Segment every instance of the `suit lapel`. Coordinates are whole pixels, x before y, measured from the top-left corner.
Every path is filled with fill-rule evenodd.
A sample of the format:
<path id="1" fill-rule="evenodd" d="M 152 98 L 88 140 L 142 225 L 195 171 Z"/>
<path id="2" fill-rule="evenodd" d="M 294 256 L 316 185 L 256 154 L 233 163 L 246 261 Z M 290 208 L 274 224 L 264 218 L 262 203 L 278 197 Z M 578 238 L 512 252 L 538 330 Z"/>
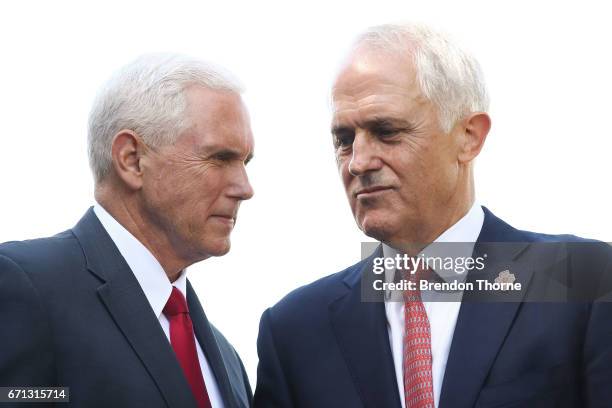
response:
<path id="1" fill-rule="evenodd" d="M 377 251 L 365 261 L 362 268 L 356 266 L 354 271 L 345 281 L 347 288 L 347 293 L 330 304 L 329 310 L 332 326 L 338 343 L 351 373 L 360 396 L 366 407 L 401 407 L 396 376 L 388 336 L 384 302 L 361 302 L 361 276 L 372 276 L 372 273 L 363 274 L 364 271 L 371 270 L 373 257 L 379 256 Z"/>
<path id="2" fill-rule="evenodd" d="M 188 305 L 196 336 L 200 345 L 204 352 L 216 379 L 225 407 L 229 408 L 237 406 L 232 390 L 225 364 L 221 355 L 220 349 L 205 313 L 191 285 L 188 280 L 187 285 L 187 297 Z"/>
<path id="3" fill-rule="evenodd" d="M 196 407 L 196 403 L 180 366 L 169 343 L 140 286 L 127 264 L 93 212 L 91 208 L 73 230 L 83 249 L 89 270 L 103 282 L 97 290 L 99 297 L 157 385 L 168 406 L 173 408 Z"/>
<path id="4" fill-rule="evenodd" d="M 528 246 L 522 234 L 497 218 L 485 208 L 485 221 L 474 251 L 474 257 L 487 254 L 484 271 L 468 273 L 467 281 L 476 284 L 477 278 L 493 282 L 499 273 L 507 269 L 511 271 L 522 285 L 521 295 L 514 297 L 512 302 L 478 301 L 469 292 L 465 293 L 458 317 L 448 358 L 439 403 L 440 408 L 455 407 L 473 407 L 492 365 L 513 323 L 515 316 L 521 305 L 521 300 L 531 279 L 533 271 L 526 261 L 521 259 L 521 255 Z M 496 245 L 492 244 L 496 242 L 509 244 Z"/>

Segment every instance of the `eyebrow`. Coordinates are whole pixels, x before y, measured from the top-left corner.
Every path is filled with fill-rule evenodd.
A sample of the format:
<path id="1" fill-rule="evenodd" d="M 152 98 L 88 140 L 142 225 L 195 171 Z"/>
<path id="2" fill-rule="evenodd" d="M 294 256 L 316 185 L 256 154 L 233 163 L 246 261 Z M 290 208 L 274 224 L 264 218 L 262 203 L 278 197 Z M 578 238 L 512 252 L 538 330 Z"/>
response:
<path id="1" fill-rule="evenodd" d="M 390 128 L 398 128 L 405 131 L 410 131 L 416 128 L 411 122 L 402 119 L 390 118 L 385 118 L 383 117 L 379 118 L 375 117 L 377 118 L 370 119 L 362 123 L 358 123 L 357 126 L 358 127 L 371 130 L 373 129 Z M 353 131 L 353 127 L 349 126 L 341 125 L 334 125 L 331 130 L 333 135 L 335 135 L 349 131 Z"/>
<path id="2" fill-rule="evenodd" d="M 404 130 L 410 130 L 414 129 L 414 125 L 410 122 L 402 119 L 390 118 L 375 118 L 364 122 L 364 128 L 369 129 L 394 128 Z"/>
<path id="3" fill-rule="evenodd" d="M 331 130 L 331 132 L 333 135 L 337 135 L 342 133 L 351 132 L 352 130 L 352 128 L 347 126 L 333 126 Z"/>
<path id="4" fill-rule="evenodd" d="M 376 118 L 367 121 L 363 124 L 367 127 L 372 127 L 391 126 L 394 122 L 394 120 L 387 118 Z"/>
<path id="5" fill-rule="evenodd" d="M 239 160 L 244 156 L 235 150 L 224 148 L 214 151 L 207 156 L 212 157 L 220 157 L 224 159 L 231 160 Z M 254 152 L 250 152 L 244 161 L 246 164 L 251 161 L 254 156 Z"/>

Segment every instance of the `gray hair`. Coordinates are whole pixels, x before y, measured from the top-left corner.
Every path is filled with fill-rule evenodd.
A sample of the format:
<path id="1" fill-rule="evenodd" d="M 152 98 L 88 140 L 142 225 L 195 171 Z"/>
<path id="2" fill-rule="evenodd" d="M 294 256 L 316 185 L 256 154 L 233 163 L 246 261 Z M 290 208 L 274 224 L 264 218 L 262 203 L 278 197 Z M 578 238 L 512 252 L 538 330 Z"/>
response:
<path id="1" fill-rule="evenodd" d="M 468 113 L 478 111 L 487 111 L 489 107 L 489 98 L 481 68 L 477 60 L 458 46 L 446 35 L 421 24 L 408 23 L 399 25 L 383 25 L 371 27 L 358 37 L 355 46 L 371 46 L 377 49 L 405 54 L 411 57 L 415 66 L 417 78 L 422 94 L 437 107 L 439 114 L 439 123 L 444 132 L 449 132 L 458 120 Z"/>
<path id="2" fill-rule="evenodd" d="M 189 86 L 197 85 L 213 89 L 225 90 L 241 94 L 242 86 L 230 73 L 220 67 L 182 55 L 165 53 L 143 55 L 116 72 L 101 89 L 95 99 L 89 116 L 88 131 L 88 149 L 89 163 L 96 182 L 102 181 L 112 168 L 111 146 L 113 138 L 118 132 L 124 129 L 132 130 L 140 136 L 147 145 L 157 147 L 174 143 L 183 130 L 191 126 L 185 115 L 187 104 L 184 92 Z"/>

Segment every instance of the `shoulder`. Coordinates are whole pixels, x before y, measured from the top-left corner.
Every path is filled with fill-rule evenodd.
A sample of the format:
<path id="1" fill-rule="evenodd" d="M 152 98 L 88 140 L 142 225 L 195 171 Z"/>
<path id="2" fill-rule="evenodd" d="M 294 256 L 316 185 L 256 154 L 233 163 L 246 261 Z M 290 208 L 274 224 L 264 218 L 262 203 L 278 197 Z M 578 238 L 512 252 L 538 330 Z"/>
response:
<path id="1" fill-rule="evenodd" d="M 589 243 L 587 242 L 595 243 L 599 241 L 591 239 L 581 237 L 571 234 L 550 234 L 530 231 L 524 230 L 517 230 L 524 236 L 526 242 L 562 242 L 569 243 L 573 242 L 578 243 Z"/>
<path id="2" fill-rule="evenodd" d="M 75 236 L 68 230 L 51 237 L 41 238 L 22 241 L 13 241 L 0 244 L 0 256 L 10 260 L 21 267 L 25 272 L 36 274 L 38 271 L 56 269 L 64 264 L 69 259 L 84 260 L 84 256 L 81 248 Z"/>
<path id="3" fill-rule="evenodd" d="M 529 243 L 527 253 L 531 253 L 531 259 L 540 263 L 549 260 L 548 265 L 557 265 L 557 269 L 565 271 L 575 277 L 574 290 L 583 298 L 591 299 L 595 296 L 612 293 L 612 247 L 607 243 L 570 234 L 551 234 L 515 229 L 491 213 L 491 211 L 483 207 L 485 214 L 485 218 L 482 231 L 479 240 L 486 242 L 518 242 Z"/>
<path id="4" fill-rule="evenodd" d="M 305 319 L 314 320 L 322 314 L 327 312 L 327 308 L 331 302 L 347 293 L 353 285 L 358 284 L 360 279 L 361 271 L 368 259 L 365 259 L 343 270 L 321 278 L 309 284 L 300 287 L 292 291 L 284 297 L 267 311 L 269 318 L 276 322 L 281 322 L 302 321 Z"/>
<path id="5" fill-rule="evenodd" d="M 2 263 L 0 263 L 0 270 L 4 271 L 10 264 L 17 267 L 24 273 L 28 275 L 30 279 L 35 280 L 58 277 L 63 274 L 75 264 L 84 265 L 85 259 L 81 248 L 76 238 L 70 230 L 68 230 L 51 237 L 41 238 L 22 241 L 13 241 L 0 244 L 0 259 L 2 259 Z"/>
<path id="6" fill-rule="evenodd" d="M 596 243 L 600 241 L 584 238 L 571 234 L 551 234 L 531 231 L 518 229 L 512 226 L 496 216 L 487 207 L 482 207 L 484 212 L 484 221 L 478 241 L 489 242 L 524 242 L 528 243 L 537 242 L 560 242 L 567 243 L 571 242 L 582 243 Z"/>
<path id="7" fill-rule="evenodd" d="M 527 231 L 521 231 L 526 238 L 525 241 L 531 243 L 530 248 L 536 253 L 549 254 L 554 254 L 558 257 L 566 258 L 569 266 L 579 271 L 583 277 L 588 275 L 593 279 L 599 280 L 602 274 L 612 270 L 612 246 L 608 243 L 593 239 L 586 238 L 570 234 L 546 234 Z"/>
<path id="8" fill-rule="evenodd" d="M 79 246 L 77 240 L 71 230 L 68 230 L 50 237 L 39 238 L 21 241 L 11 241 L 0 244 L 0 255 L 10 258 L 18 262 L 22 262 L 26 263 L 30 260 L 35 260 L 41 258 L 53 258 L 59 254 L 69 251 Z"/>
<path id="9" fill-rule="evenodd" d="M 493 215 L 489 210 L 485 209 L 485 223 L 483 226 L 483 231 L 488 230 L 485 234 L 489 235 L 491 230 L 504 231 L 499 235 L 509 238 L 492 241 L 519 241 L 532 244 L 533 247 L 539 244 L 554 244 L 555 247 L 564 248 L 570 253 L 609 254 L 612 249 L 610 245 L 604 242 L 567 233 L 563 234 L 552 234 L 516 229 Z"/>

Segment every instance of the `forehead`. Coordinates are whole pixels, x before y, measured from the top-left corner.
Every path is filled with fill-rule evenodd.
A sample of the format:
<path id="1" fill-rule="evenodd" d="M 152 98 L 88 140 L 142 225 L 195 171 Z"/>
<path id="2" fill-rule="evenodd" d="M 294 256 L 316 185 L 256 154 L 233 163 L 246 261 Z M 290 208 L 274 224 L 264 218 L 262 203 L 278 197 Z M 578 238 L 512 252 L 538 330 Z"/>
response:
<path id="1" fill-rule="evenodd" d="M 354 52 L 349 58 L 335 81 L 332 92 L 334 115 L 334 120 L 340 120 L 349 115 L 376 115 L 381 111 L 392 114 L 400 114 L 405 113 L 406 108 L 411 105 L 420 104 L 424 99 L 418 85 L 414 65 L 410 57 L 394 53 L 374 50 L 362 49 Z"/>
<path id="2" fill-rule="evenodd" d="M 214 147 L 223 147 L 243 150 L 247 153 L 251 152 L 254 144 L 248 112 L 239 94 L 230 91 L 209 89 L 201 86 L 192 86 L 185 91 L 186 101 L 186 115 L 190 127 L 185 131 L 184 135 L 189 137 L 201 150 Z"/>

